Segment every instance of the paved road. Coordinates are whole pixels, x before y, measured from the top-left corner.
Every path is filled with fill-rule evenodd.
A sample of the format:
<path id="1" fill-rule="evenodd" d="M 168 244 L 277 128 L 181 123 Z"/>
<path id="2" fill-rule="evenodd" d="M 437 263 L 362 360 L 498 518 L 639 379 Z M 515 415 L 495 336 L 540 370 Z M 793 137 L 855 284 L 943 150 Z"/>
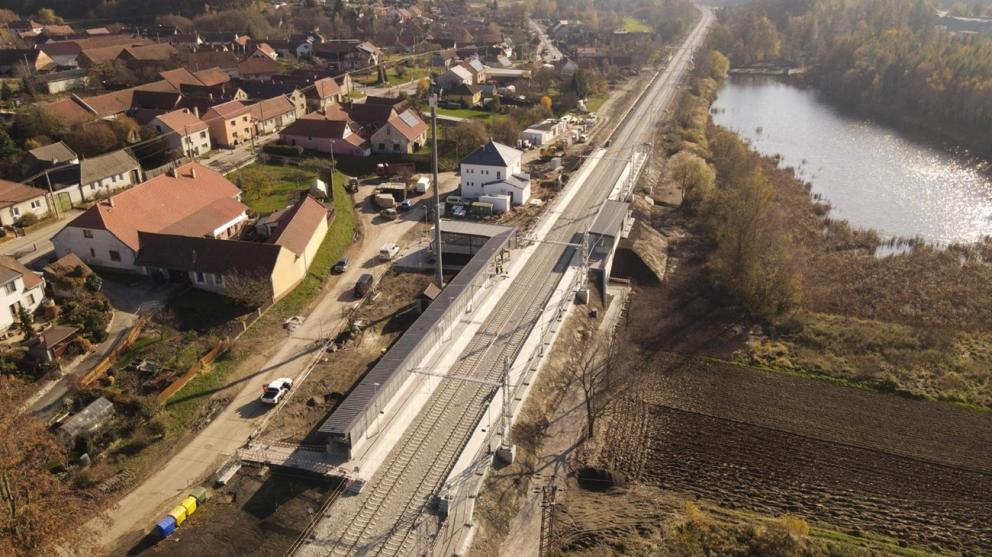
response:
<path id="1" fill-rule="evenodd" d="M 250 142 L 239 145 L 231 149 L 218 149 L 210 153 L 209 157 L 200 160 L 200 162 L 220 172 L 225 174 L 254 162 L 262 148 L 266 144 L 278 140 L 278 132 L 255 138 L 254 144 Z"/>
<path id="2" fill-rule="evenodd" d="M 63 218 L 31 231 L 24 236 L 12 239 L 0 244 L 0 253 L 14 257 L 23 263 L 30 266 L 34 263 L 41 263 L 46 262 L 53 249 L 51 238 L 59 231 L 72 219 L 82 213 L 76 209 L 72 209 L 64 213 Z"/>
<path id="3" fill-rule="evenodd" d="M 430 503 L 484 413 L 484 403 L 492 388 L 486 385 L 462 381 L 445 381 L 440 385 L 359 496 L 338 499 L 297 554 L 309 557 L 364 555 L 403 556 L 424 553 L 428 539 L 437 533 L 437 519 L 427 511 Z M 573 248 L 558 244 L 542 243 L 513 280 L 506 293 L 466 347 L 450 375 L 496 382 L 501 376 L 504 358 L 516 356 L 572 259 Z M 596 164 L 588 178 L 579 185 L 571 202 L 564 208 L 545 239 L 560 242 L 573 242 L 591 225 L 600 204 L 608 196 L 634 149 L 652 139 L 658 119 L 672 102 L 679 83 L 689 67 L 692 51 L 700 45 L 714 16 L 705 10 L 701 21 L 665 70 L 614 133 L 612 146 Z"/>
<path id="4" fill-rule="evenodd" d="M 412 229 L 423 215 L 423 210 L 419 209 L 405 214 L 402 221 L 380 223 L 375 213 L 359 210 L 366 236 L 362 243 L 351 248 L 352 264 L 347 272 L 336 277 L 324 296 L 302 325 L 283 341 L 277 353 L 254 374 L 227 387 L 235 392 L 233 400 L 202 430 L 184 447 L 151 476 L 122 499 L 106 516 L 110 521 L 108 525 L 99 518 L 89 525 L 99 532 L 99 544 L 110 550 L 123 535 L 129 541 L 137 542 L 153 524 L 152 520 L 176 504 L 187 491 L 211 474 L 246 441 L 264 415 L 267 408 L 258 401 L 259 386 L 279 377 L 296 377 L 310 361 L 312 354 L 308 347 L 313 339 L 329 335 L 345 322 L 345 310 L 353 301 L 351 290 L 359 275 L 369 271 L 365 264 L 371 261 L 376 273 L 385 268 L 373 264 L 380 245 L 389 242 L 397 242 Z M 365 208 L 364 200 L 373 189 L 363 186 L 359 195 L 360 207 Z"/>
<path id="5" fill-rule="evenodd" d="M 532 19 L 529 22 L 530 29 L 538 36 L 540 42 L 538 47 L 538 51 L 540 58 L 543 63 L 554 63 L 560 61 L 563 57 L 561 51 L 551 42 L 542 26 Z"/>

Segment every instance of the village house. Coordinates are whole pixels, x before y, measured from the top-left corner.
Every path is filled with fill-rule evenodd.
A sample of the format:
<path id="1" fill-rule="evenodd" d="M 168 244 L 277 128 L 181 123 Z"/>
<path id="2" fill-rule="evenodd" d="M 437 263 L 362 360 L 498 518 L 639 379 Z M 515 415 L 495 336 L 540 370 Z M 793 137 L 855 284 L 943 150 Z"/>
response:
<path id="1" fill-rule="evenodd" d="M 338 156 L 368 157 L 371 153 L 371 149 L 367 141 L 352 129 L 350 122 L 345 118 L 341 118 L 336 115 L 330 116 L 315 112 L 307 115 L 285 128 L 280 134 L 280 143 L 288 145 L 300 146 L 308 150 L 332 154 Z"/>
<path id="2" fill-rule="evenodd" d="M 59 258 L 73 252 L 91 267 L 111 268 L 127 272 L 144 273 L 143 269 L 134 263 L 139 248 L 138 231 L 184 236 L 226 239 L 237 235 L 247 220 L 247 207 L 240 202 L 241 190 L 216 171 L 194 162 L 182 166 L 96 203 L 70 222 L 52 238 L 55 254 Z"/>
<path id="3" fill-rule="evenodd" d="M 297 119 L 297 112 L 292 102 L 285 95 L 279 95 L 270 99 L 260 101 L 249 106 L 250 113 L 254 122 L 256 134 L 260 136 L 280 131 Z"/>
<path id="4" fill-rule="evenodd" d="M 273 76 L 279 72 L 279 65 L 274 61 L 264 56 L 262 57 L 249 58 L 239 63 L 236 70 L 237 76 L 243 79 L 251 79 L 265 81 L 271 80 Z"/>
<path id="5" fill-rule="evenodd" d="M 45 282 L 42 277 L 32 271 L 12 257 L 2 255 L 0 259 L 0 333 L 6 332 L 11 326 L 19 321 L 20 307 L 31 314 L 38 308 L 44 299 Z"/>
<path id="6" fill-rule="evenodd" d="M 368 68 L 379 64 L 382 58 L 382 52 L 377 46 L 367 41 L 363 42 L 356 39 L 336 39 L 313 45 L 312 56 L 326 60 L 334 71 L 343 72 L 363 68 Z"/>
<path id="7" fill-rule="evenodd" d="M 257 58 L 265 58 L 274 61 L 278 58 L 277 52 L 268 44 L 264 42 L 252 42 L 248 44 L 248 59 Z"/>
<path id="8" fill-rule="evenodd" d="M 464 83 L 472 85 L 481 85 L 487 81 L 487 68 L 481 61 L 476 58 L 472 58 L 452 67 L 447 71 L 438 77 L 437 81 L 440 87 L 445 90 L 450 90 L 459 85 Z"/>
<path id="9" fill-rule="evenodd" d="M 289 82 L 269 82 L 247 81 L 239 81 L 239 87 L 247 94 L 247 100 L 254 102 L 274 98 L 280 96 L 285 96 L 293 104 L 297 118 L 301 117 L 307 113 L 307 97 L 296 84 Z"/>
<path id="10" fill-rule="evenodd" d="M 14 226 L 24 216 L 30 214 L 34 215 L 39 219 L 47 217 L 49 213 L 48 191 L 26 185 L 0 179 L 0 226 Z"/>
<path id="11" fill-rule="evenodd" d="M 88 201 L 99 198 L 140 183 L 141 179 L 141 171 L 140 164 L 126 150 L 122 149 L 94 157 L 82 159 L 79 164 L 79 180 L 82 199 Z"/>
<path id="12" fill-rule="evenodd" d="M 521 134 L 521 139 L 529 141 L 532 145 L 539 146 L 548 144 L 552 142 L 567 130 L 567 125 L 563 120 L 555 119 L 547 119 L 525 129 Z"/>
<path id="13" fill-rule="evenodd" d="M 54 60 L 42 51 L 37 49 L 0 49 L 0 74 L 8 76 L 21 76 L 48 72 L 57 69 Z"/>
<path id="14" fill-rule="evenodd" d="M 313 84 L 303 89 L 303 91 L 309 110 L 315 112 L 323 112 L 330 106 L 342 102 L 343 97 L 341 89 L 335 80 L 329 77 L 324 77 L 313 82 Z"/>
<path id="15" fill-rule="evenodd" d="M 426 141 L 428 126 L 412 108 L 408 108 L 398 113 L 394 110 L 383 125 L 370 138 L 373 152 L 380 153 L 405 154 L 413 154 L 424 146 Z"/>
<path id="16" fill-rule="evenodd" d="M 53 143 L 30 150 L 27 154 L 26 159 L 29 174 L 34 174 L 48 168 L 60 165 L 78 163 L 79 159 L 78 155 L 62 141 Z"/>
<path id="17" fill-rule="evenodd" d="M 445 98 L 449 101 L 459 103 L 467 107 L 473 107 L 482 104 L 482 87 L 468 83 L 461 83 L 446 92 Z"/>
<path id="18" fill-rule="evenodd" d="M 210 108 L 201 118 L 208 126 L 210 139 L 215 146 L 230 148 L 251 140 L 254 130 L 254 124 L 249 107 L 238 101 L 229 101 Z"/>
<path id="19" fill-rule="evenodd" d="M 239 299 L 252 298 L 259 302 L 279 300 L 304 280 L 328 231 L 328 211 L 314 198 L 308 196 L 280 213 L 266 243 L 196 237 L 162 233 L 140 232 L 137 263 L 148 274 L 164 280 L 188 282 L 192 287 Z"/>
<path id="20" fill-rule="evenodd" d="M 178 110 L 159 115 L 151 120 L 148 126 L 162 135 L 166 145 L 189 158 L 196 158 L 212 150 L 208 125 L 197 117 L 195 112 L 185 109 Z"/>
<path id="21" fill-rule="evenodd" d="M 477 199 L 487 196 L 509 195 L 514 206 L 526 203 L 529 199 L 531 191 L 530 176 L 521 171 L 522 151 L 490 140 L 487 144 L 480 147 L 464 158 L 460 164 L 460 191 L 462 198 Z"/>

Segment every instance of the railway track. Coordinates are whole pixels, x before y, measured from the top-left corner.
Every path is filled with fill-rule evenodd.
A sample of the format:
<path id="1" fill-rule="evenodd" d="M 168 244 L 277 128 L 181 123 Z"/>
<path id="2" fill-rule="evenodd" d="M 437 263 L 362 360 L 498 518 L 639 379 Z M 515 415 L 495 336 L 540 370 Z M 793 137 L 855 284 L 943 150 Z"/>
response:
<path id="1" fill-rule="evenodd" d="M 485 412 L 484 401 L 495 392 L 493 387 L 473 382 L 447 380 L 440 385 L 361 494 L 336 516 L 347 514 L 347 519 L 339 522 L 329 519 L 316 527 L 310 541 L 298 547 L 297 555 L 374 556 L 410 555 L 422 540 L 418 523 Z M 563 244 L 573 243 L 577 235 L 589 228 L 601 204 L 610 193 L 626 162 L 620 156 L 649 139 L 660 107 L 668 104 L 674 95 L 674 88 L 688 64 L 689 50 L 679 52 L 662 79 L 656 79 L 632 110 L 622 120 L 612 134 L 613 146 L 576 193 L 575 197 L 556 221 L 546 239 L 557 243 L 539 245 L 522 271 L 512 282 L 505 296 L 470 342 L 450 374 L 495 382 L 502 374 L 504 361 L 517 355 L 568 267 L 575 248 Z M 686 45 L 696 45 L 706 29 L 707 13 L 702 24 L 687 38 Z M 328 517 L 335 508 L 321 513 Z M 638 118 L 634 115 L 643 111 L 646 115 Z"/>

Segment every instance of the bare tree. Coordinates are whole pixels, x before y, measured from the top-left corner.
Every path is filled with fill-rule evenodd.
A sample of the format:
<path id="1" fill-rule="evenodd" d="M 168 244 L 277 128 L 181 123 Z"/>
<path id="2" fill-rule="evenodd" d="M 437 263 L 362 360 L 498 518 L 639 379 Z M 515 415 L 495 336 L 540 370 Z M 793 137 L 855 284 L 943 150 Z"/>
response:
<path id="1" fill-rule="evenodd" d="M 273 294 L 268 277 L 259 274 L 235 272 L 224 276 L 223 283 L 225 294 L 237 302 L 248 307 L 261 307 L 272 300 Z"/>
<path id="2" fill-rule="evenodd" d="M 615 397 L 622 387 L 620 380 L 617 376 L 618 368 L 615 348 L 616 344 L 612 334 L 606 336 L 592 332 L 592 336 L 585 345 L 585 349 L 577 351 L 571 355 L 565 371 L 570 383 L 576 383 L 581 390 L 585 409 L 587 425 L 587 438 L 594 437 L 596 421 L 605 411 L 611 398 Z M 585 330 L 586 335 L 591 334 Z"/>

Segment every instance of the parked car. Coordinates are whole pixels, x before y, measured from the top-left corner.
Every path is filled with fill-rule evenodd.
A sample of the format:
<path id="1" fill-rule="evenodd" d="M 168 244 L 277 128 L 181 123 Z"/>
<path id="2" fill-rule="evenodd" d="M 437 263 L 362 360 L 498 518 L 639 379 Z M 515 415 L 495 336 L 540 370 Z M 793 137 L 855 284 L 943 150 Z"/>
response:
<path id="1" fill-rule="evenodd" d="M 399 216 L 396 208 L 390 208 L 386 208 L 381 211 L 380 214 L 384 219 L 389 220 L 396 220 Z"/>
<path id="2" fill-rule="evenodd" d="M 400 250 L 399 246 L 395 243 L 387 243 L 380 248 L 379 253 L 379 258 L 385 261 L 391 260 L 398 254 Z"/>
<path id="3" fill-rule="evenodd" d="M 271 382 L 263 387 L 263 393 L 260 399 L 264 404 L 277 405 L 287 392 L 292 388 L 293 380 L 289 378 L 280 378 Z"/>
<path id="4" fill-rule="evenodd" d="M 356 281 L 353 292 L 356 298 L 362 298 L 372 289 L 374 282 L 374 278 L 371 274 L 365 273 Z"/>
<path id="5" fill-rule="evenodd" d="M 332 268 L 332 272 L 336 274 L 340 274 L 345 272 L 348 268 L 350 263 L 350 259 L 346 257 L 341 257 L 335 264 Z"/>
<path id="6" fill-rule="evenodd" d="M 466 209 L 464 205 L 454 205 L 451 210 L 451 215 L 458 218 L 465 217 L 467 213 Z"/>
<path id="7" fill-rule="evenodd" d="M 414 206 L 414 202 L 411 200 L 407 199 L 407 200 L 402 201 L 398 207 L 400 211 L 407 211 L 411 210 Z"/>

